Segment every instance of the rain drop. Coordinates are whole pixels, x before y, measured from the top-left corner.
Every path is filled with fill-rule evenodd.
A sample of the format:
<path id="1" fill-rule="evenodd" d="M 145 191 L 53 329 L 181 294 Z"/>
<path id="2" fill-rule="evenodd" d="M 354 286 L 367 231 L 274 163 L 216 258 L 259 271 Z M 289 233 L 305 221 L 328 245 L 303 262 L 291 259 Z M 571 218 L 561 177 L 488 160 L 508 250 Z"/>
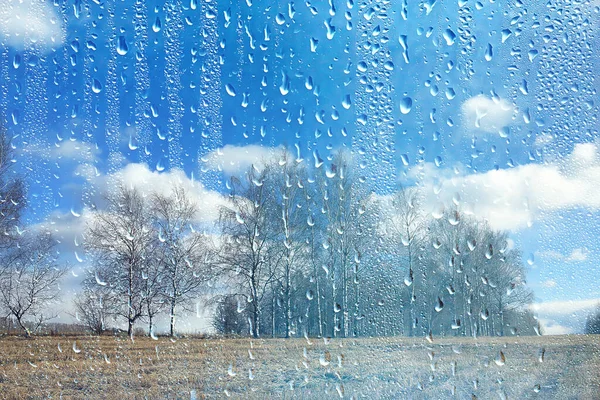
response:
<path id="1" fill-rule="evenodd" d="M 128 46 L 126 40 L 124 36 L 119 36 L 118 40 L 117 49 L 117 53 L 122 56 L 126 55 L 128 52 Z"/>
<path id="2" fill-rule="evenodd" d="M 412 98 L 408 97 L 404 97 L 400 102 L 400 111 L 401 113 L 406 115 L 407 114 L 411 111 L 413 103 Z"/>
<path id="3" fill-rule="evenodd" d="M 92 87 L 91 88 L 93 92 L 97 94 L 101 92 L 103 88 L 102 84 L 98 80 L 94 78 L 92 83 Z"/>

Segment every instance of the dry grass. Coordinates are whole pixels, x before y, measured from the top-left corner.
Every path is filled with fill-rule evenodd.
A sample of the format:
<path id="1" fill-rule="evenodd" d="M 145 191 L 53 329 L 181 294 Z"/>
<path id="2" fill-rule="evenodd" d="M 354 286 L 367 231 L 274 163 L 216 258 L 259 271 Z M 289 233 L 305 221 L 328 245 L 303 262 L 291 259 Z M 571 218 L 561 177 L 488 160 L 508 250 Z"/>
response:
<path id="1" fill-rule="evenodd" d="M 0 338 L 0 399 L 62 398 L 67 399 L 141 399 L 244 398 L 321 399 L 325 398 L 418 399 L 471 398 L 546 399 L 600 399 L 600 338 L 591 336 L 533 337 L 522 338 L 440 339 L 430 343 L 423 339 L 392 338 L 331 340 L 279 339 L 254 340 L 248 339 L 182 339 L 178 340 L 139 338 L 132 342 L 124 337 L 74 337 Z"/>

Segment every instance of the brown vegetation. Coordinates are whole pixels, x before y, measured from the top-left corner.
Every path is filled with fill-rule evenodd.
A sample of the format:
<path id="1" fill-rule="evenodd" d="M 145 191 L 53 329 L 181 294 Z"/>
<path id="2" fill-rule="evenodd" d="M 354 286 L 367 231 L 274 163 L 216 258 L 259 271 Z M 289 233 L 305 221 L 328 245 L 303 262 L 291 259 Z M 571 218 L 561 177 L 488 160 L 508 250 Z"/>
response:
<path id="1" fill-rule="evenodd" d="M 0 399 L 61 398 L 65 399 L 168 398 L 188 399 L 197 398 L 288 398 L 311 399 L 334 398 L 451 398 L 453 390 L 458 398 L 496 398 L 591 399 L 598 398 L 600 357 L 600 343 L 592 336 L 530 337 L 428 340 L 421 338 L 336 339 L 327 341 L 320 339 L 204 339 L 134 338 L 103 336 L 81 336 L 77 337 L 38 337 L 31 339 L 12 337 L 0 339 Z"/>

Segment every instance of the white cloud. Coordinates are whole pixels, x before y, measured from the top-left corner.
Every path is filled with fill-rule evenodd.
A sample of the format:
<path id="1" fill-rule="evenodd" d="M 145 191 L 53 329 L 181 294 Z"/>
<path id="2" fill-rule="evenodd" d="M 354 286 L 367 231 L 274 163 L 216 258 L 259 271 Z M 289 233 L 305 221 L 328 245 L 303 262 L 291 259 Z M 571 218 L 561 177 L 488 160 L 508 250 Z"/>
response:
<path id="1" fill-rule="evenodd" d="M 537 320 L 539 321 L 542 328 L 543 335 L 563 335 L 572 334 L 576 332 L 573 328 L 561 325 L 555 321 L 541 318 Z"/>
<path id="2" fill-rule="evenodd" d="M 549 250 L 537 253 L 539 257 L 544 259 L 557 261 L 578 262 L 582 262 L 587 260 L 589 256 L 589 251 L 585 248 L 576 248 L 567 256 L 566 256 L 559 252 L 554 250 Z"/>
<path id="3" fill-rule="evenodd" d="M 72 140 L 68 140 L 60 143 L 52 150 L 51 155 L 53 158 L 60 159 L 79 160 L 77 161 L 91 162 L 95 161 L 100 153 L 98 148 L 90 143 L 86 143 Z"/>
<path id="4" fill-rule="evenodd" d="M 586 249 L 582 248 L 578 248 L 573 250 L 571 254 L 569 255 L 568 260 L 578 262 L 582 262 L 587 260 L 588 258 L 589 253 Z"/>
<path id="5" fill-rule="evenodd" d="M 130 187 L 138 189 L 143 194 L 149 194 L 153 192 L 166 195 L 170 194 L 174 184 L 183 187 L 199 207 L 200 211 L 197 216 L 196 222 L 203 223 L 212 223 L 218 218 L 219 208 L 226 203 L 226 198 L 218 192 L 212 191 L 205 188 L 202 183 L 191 179 L 182 171 L 177 169 L 173 169 L 167 172 L 151 171 L 146 164 L 130 163 L 120 170 L 109 176 L 102 176 L 97 178 L 101 187 L 107 188 L 109 184 L 113 187 L 115 183 L 122 183 Z"/>
<path id="6" fill-rule="evenodd" d="M 553 142 L 555 138 L 554 137 L 553 135 L 549 134 L 541 134 L 537 136 L 536 135 L 535 143 L 536 147 L 543 147 Z"/>
<path id="7" fill-rule="evenodd" d="M 36 48 L 43 51 L 48 51 L 49 47 L 62 45 L 64 38 L 64 34 L 61 27 L 61 17 L 55 12 L 55 8 L 48 2 L 44 0 L 0 0 L 0 42 L 4 44 L 15 48 L 21 50 L 32 48 Z"/>
<path id="8" fill-rule="evenodd" d="M 546 164 L 528 164 L 514 168 L 494 170 L 482 173 L 466 174 L 459 169 L 451 170 L 441 170 L 428 163 L 417 167 L 408 174 L 422 182 L 427 203 L 433 211 L 459 202 L 463 211 L 486 219 L 494 229 L 518 230 L 529 226 L 536 220 L 547 214 L 561 210 L 579 207 L 595 210 L 600 209 L 600 163 L 597 144 L 588 143 L 576 145 L 571 155 L 562 160 Z"/>
<path id="9" fill-rule="evenodd" d="M 470 130 L 477 130 L 490 133 L 497 133 L 503 128 L 511 124 L 516 112 L 515 107 L 506 101 L 497 97 L 491 98 L 483 95 L 479 95 L 466 100 L 462 105 L 462 112 L 463 122 L 466 128 Z"/>
<path id="10" fill-rule="evenodd" d="M 554 288 L 557 286 L 557 282 L 556 281 L 552 279 L 549 279 L 541 283 L 542 286 L 546 288 Z"/>
<path id="11" fill-rule="evenodd" d="M 551 301 L 531 304 L 530 309 L 534 312 L 546 315 L 570 315 L 584 312 L 586 314 L 595 309 L 600 303 L 600 298 L 594 299 L 575 300 L 559 301 Z"/>
<path id="12" fill-rule="evenodd" d="M 93 172 L 86 177 L 96 188 L 98 194 L 114 188 L 119 184 L 138 189 L 144 196 L 153 193 L 169 195 L 174 185 L 178 185 L 184 188 L 192 200 L 198 205 L 199 211 L 194 222 L 204 227 L 212 225 L 218 217 L 220 207 L 227 204 L 227 198 L 217 192 L 206 189 L 202 184 L 187 177 L 183 171 L 174 169 L 166 172 L 151 171 L 146 164 L 131 163 L 111 175 L 104 175 Z M 30 228 L 35 231 L 50 231 L 59 243 L 59 248 L 63 253 L 72 255 L 80 262 L 85 261 L 82 245 L 87 224 L 91 220 L 92 212 L 88 207 L 67 212 L 54 212 L 47 217 L 45 221 Z M 102 210 L 103 204 L 95 204 Z M 81 168 L 88 166 L 90 164 L 82 164 Z"/>
<path id="13" fill-rule="evenodd" d="M 63 160 L 69 162 L 73 161 L 74 162 L 91 163 L 95 162 L 100 154 L 100 150 L 96 146 L 91 143 L 83 142 L 75 140 L 65 140 L 55 144 L 45 146 L 33 144 L 26 144 L 22 149 L 22 153 L 30 156 L 39 157 L 50 160 L 57 161 Z"/>
<path id="14" fill-rule="evenodd" d="M 53 237 L 59 243 L 59 247 L 62 252 L 74 254 L 76 259 L 83 260 L 84 254 L 82 244 L 87 222 L 90 221 L 91 213 L 86 208 L 82 211 L 78 212 L 55 212 L 51 214 L 41 223 L 33 227 L 33 230 L 47 232 L 51 233 Z"/>
<path id="15" fill-rule="evenodd" d="M 558 260 L 562 260 L 566 257 L 563 254 L 555 250 L 546 250 L 548 251 L 544 251 L 536 252 L 536 257 L 542 258 L 548 260 L 548 259 L 553 260 L 551 259 Z"/>
<path id="16" fill-rule="evenodd" d="M 541 325 L 545 335 L 555 335 L 577 333 L 582 333 L 584 329 L 586 319 L 596 308 L 600 303 L 600 298 L 594 299 L 573 300 L 559 301 L 552 301 L 536 303 L 530 305 L 530 310 L 536 314 Z"/>
<path id="17" fill-rule="evenodd" d="M 268 147 L 257 145 L 238 146 L 228 145 L 213 151 L 201 158 L 208 169 L 221 171 L 229 175 L 239 173 L 247 169 L 253 164 L 260 169 L 268 162 L 276 158 L 281 156 L 281 152 L 284 151 L 282 147 Z"/>

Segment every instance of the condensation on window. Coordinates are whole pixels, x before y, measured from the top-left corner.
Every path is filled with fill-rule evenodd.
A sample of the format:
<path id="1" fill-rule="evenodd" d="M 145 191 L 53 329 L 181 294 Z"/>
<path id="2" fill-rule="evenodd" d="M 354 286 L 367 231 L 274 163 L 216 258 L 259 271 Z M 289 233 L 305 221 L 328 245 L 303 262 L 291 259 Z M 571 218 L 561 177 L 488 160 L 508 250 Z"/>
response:
<path id="1" fill-rule="evenodd" d="M 167 0 L 0 0 L 0 344 L 0 392 L 9 398 L 78 397 L 203 398 L 597 398 L 600 352 L 596 335 L 600 333 L 599 248 L 600 167 L 596 73 L 600 60 L 594 49 L 600 27 L 600 3 L 596 0 L 456 0 L 275 1 Z"/>

